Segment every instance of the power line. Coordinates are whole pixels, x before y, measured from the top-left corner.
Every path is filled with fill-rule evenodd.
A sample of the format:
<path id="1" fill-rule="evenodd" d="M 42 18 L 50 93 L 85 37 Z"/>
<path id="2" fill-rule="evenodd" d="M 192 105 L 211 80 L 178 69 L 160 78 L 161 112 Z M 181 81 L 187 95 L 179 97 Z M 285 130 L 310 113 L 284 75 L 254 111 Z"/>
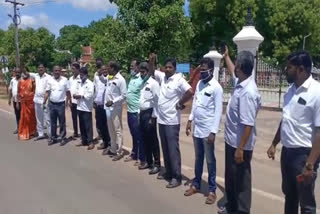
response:
<path id="1" fill-rule="evenodd" d="M 18 26 L 21 22 L 21 19 L 19 14 L 17 14 L 17 10 L 20 10 L 16 7 L 20 6 L 24 6 L 26 4 L 18 2 L 15 0 L 5 0 L 6 3 L 10 3 L 13 4 L 13 8 L 14 10 L 13 17 L 10 13 L 8 16 L 13 19 L 12 20 L 14 24 L 15 34 L 15 38 L 16 56 L 16 66 L 19 67 L 20 65 L 20 56 L 19 47 L 18 30 Z"/>

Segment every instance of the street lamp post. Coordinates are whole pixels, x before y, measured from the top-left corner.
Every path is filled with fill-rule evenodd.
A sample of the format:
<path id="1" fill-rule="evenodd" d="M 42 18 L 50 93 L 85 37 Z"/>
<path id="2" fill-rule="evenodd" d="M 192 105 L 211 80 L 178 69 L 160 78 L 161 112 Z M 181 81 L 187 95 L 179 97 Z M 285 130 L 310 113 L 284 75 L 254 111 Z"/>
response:
<path id="1" fill-rule="evenodd" d="M 305 50 L 305 44 L 306 38 L 310 37 L 312 34 L 310 33 L 304 37 L 303 42 L 303 50 Z"/>
<path id="2" fill-rule="evenodd" d="M 203 56 L 211 59 L 214 61 L 214 77 L 218 82 L 219 80 L 219 76 L 220 62 L 223 56 L 216 51 L 215 48 L 211 48 L 211 50 L 206 54 Z"/>
<path id="3" fill-rule="evenodd" d="M 250 51 L 255 57 L 256 61 L 257 59 L 257 54 L 259 46 L 262 42 L 263 42 L 264 38 L 255 28 L 252 18 L 252 9 L 248 7 L 248 11 L 247 22 L 245 26 L 242 29 L 233 39 L 233 41 L 237 46 L 238 53 L 244 50 Z M 253 78 L 255 78 L 256 72 L 256 62 L 255 60 L 253 73 L 252 72 Z"/>

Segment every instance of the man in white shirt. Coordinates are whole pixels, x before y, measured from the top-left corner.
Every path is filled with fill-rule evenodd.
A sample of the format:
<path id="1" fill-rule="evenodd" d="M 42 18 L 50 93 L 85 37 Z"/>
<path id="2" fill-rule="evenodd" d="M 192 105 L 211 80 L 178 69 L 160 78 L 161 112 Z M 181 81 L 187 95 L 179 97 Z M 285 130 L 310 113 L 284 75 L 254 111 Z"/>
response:
<path id="1" fill-rule="evenodd" d="M 94 104 L 95 112 L 96 126 L 97 132 L 99 136 L 98 139 L 101 138 L 102 142 L 98 148 L 98 150 L 102 150 L 107 151 L 106 149 L 110 146 L 110 137 L 108 129 L 106 112 L 104 106 L 105 93 L 107 85 L 107 77 L 108 73 L 106 65 L 102 65 L 98 70 L 99 71 L 95 74 L 94 81 L 95 91 Z"/>
<path id="2" fill-rule="evenodd" d="M 166 72 L 154 71 L 154 66 L 155 56 L 151 53 L 150 64 L 151 72 L 154 72 L 155 78 L 160 80 L 160 91 L 158 103 L 158 117 L 159 131 L 165 166 L 165 172 L 158 175 L 157 179 L 165 179 L 169 180 L 169 184 L 165 187 L 170 188 L 174 188 L 180 185 L 182 177 L 181 172 L 181 157 L 179 145 L 179 135 L 180 127 L 181 111 L 184 107 L 184 104 L 191 98 L 193 94 L 191 86 L 187 82 L 180 73 L 176 73 L 176 60 L 171 58 L 167 59 L 165 65 Z"/>
<path id="3" fill-rule="evenodd" d="M 208 181 L 209 193 L 205 204 L 214 204 L 216 200 L 216 160 L 214 150 L 215 137 L 219 130 L 219 126 L 223 110 L 223 90 L 221 86 L 213 76 L 214 65 L 214 61 L 209 58 L 203 58 L 200 63 L 200 76 L 201 80 L 197 84 L 193 101 L 191 113 L 187 124 L 186 131 L 187 136 L 190 134 L 192 121 L 193 123 L 193 136 L 195 152 L 195 177 L 189 189 L 185 192 L 184 196 L 190 196 L 200 191 L 201 187 L 204 157 L 206 157 L 208 172 Z"/>
<path id="4" fill-rule="evenodd" d="M 143 83 L 140 96 L 140 131 L 144 148 L 147 164 L 150 169 L 149 174 L 151 175 L 159 173 L 161 165 L 160 158 L 160 151 L 159 142 L 157 134 L 157 108 L 160 88 L 158 82 L 150 76 L 149 67 L 148 63 L 144 62 L 139 65 L 139 70 L 141 78 L 143 79 Z"/>
<path id="5" fill-rule="evenodd" d="M 77 100 L 77 109 L 79 117 L 80 125 L 80 129 L 82 142 L 76 146 L 88 146 L 88 150 L 90 150 L 94 149 L 93 135 L 92 118 L 93 99 L 94 95 L 94 86 L 92 82 L 88 78 L 88 70 L 85 66 L 80 69 L 80 77 L 81 81 L 79 84 L 77 88 L 77 92 L 73 95 L 73 98 Z"/>
<path id="6" fill-rule="evenodd" d="M 285 195 L 285 214 L 298 214 L 300 204 L 301 214 L 316 213 L 316 203 L 314 191 L 319 162 L 318 155 L 320 151 L 320 83 L 312 78 L 311 74 L 312 66 L 312 60 L 309 54 L 304 51 L 300 51 L 290 54 L 287 58 L 287 65 L 285 71 L 288 83 L 291 84 L 287 92 L 284 97 L 283 112 L 282 119 L 277 132 L 271 145 L 267 153 L 270 158 L 275 159 L 276 145 L 281 141 L 282 145 L 281 160 L 282 184 L 282 190 Z"/>
<path id="7" fill-rule="evenodd" d="M 71 98 L 69 82 L 66 77 L 61 76 L 61 70 L 60 66 L 54 66 L 53 71 L 53 76 L 48 82 L 44 99 L 43 105 L 45 106 L 49 97 L 49 106 L 51 126 L 51 138 L 49 141 L 48 145 L 51 145 L 60 142 L 61 147 L 67 143 L 66 134 L 65 105 L 71 105 Z M 60 133 L 58 137 L 57 133 L 57 121 L 59 120 Z"/>
<path id="8" fill-rule="evenodd" d="M 71 97 L 71 102 L 72 102 L 70 107 L 71 111 L 73 125 L 73 129 L 74 133 L 73 134 L 73 138 L 77 138 L 79 137 L 78 130 L 78 121 L 77 104 L 77 100 L 72 96 L 77 93 L 77 88 L 81 81 L 80 80 L 79 72 L 80 68 L 80 65 L 77 63 L 73 63 L 71 67 L 73 75 L 69 78 L 70 89 Z"/>
<path id="9" fill-rule="evenodd" d="M 12 102 L 13 104 L 16 120 L 16 129 L 14 132 L 14 134 L 18 134 L 19 125 L 20 117 L 20 113 L 21 109 L 20 102 L 18 98 L 18 83 L 21 77 L 21 73 L 20 69 L 14 69 L 12 73 L 13 78 L 11 79 L 9 87 L 9 96 L 8 103 L 10 106 Z"/>
<path id="10" fill-rule="evenodd" d="M 233 75 L 235 86 L 228 104 L 226 112 L 225 133 L 225 154 L 226 158 L 225 165 L 225 188 L 227 200 L 227 205 L 218 212 L 221 213 L 242 213 L 240 214 L 250 213 L 251 203 L 252 182 L 251 181 L 251 163 L 252 155 L 256 140 L 256 124 L 255 120 L 261 105 L 261 97 L 254 79 L 252 78 L 252 74 L 254 66 L 254 57 L 252 53 L 248 51 L 242 51 L 238 54 L 235 67 L 228 54 L 228 49 L 227 46 L 224 56 L 229 72 Z"/>
<path id="11" fill-rule="evenodd" d="M 51 130 L 50 123 L 50 115 L 47 106 L 43 106 L 44 98 L 45 93 L 48 82 L 51 77 L 51 76 L 46 73 L 46 69 L 43 64 L 39 64 L 38 69 L 38 74 L 34 75 L 36 86 L 34 100 L 36 117 L 37 121 L 37 129 L 38 137 L 34 140 L 36 141 L 50 137 L 50 128 Z M 44 126 L 48 127 L 47 128 L 47 137 L 44 133 Z"/>
<path id="12" fill-rule="evenodd" d="M 120 68 L 119 64 L 115 61 L 110 61 L 108 64 L 108 82 L 105 95 L 105 107 L 107 116 L 108 128 L 111 140 L 111 145 L 110 149 L 108 149 L 106 153 L 111 157 L 113 157 L 113 161 L 119 161 L 123 156 L 122 145 L 123 147 L 123 137 L 122 130 L 123 132 L 122 119 L 122 110 L 123 106 L 122 105 L 126 98 L 127 89 L 126 88 L 126 81 L 120 73 Z"/>

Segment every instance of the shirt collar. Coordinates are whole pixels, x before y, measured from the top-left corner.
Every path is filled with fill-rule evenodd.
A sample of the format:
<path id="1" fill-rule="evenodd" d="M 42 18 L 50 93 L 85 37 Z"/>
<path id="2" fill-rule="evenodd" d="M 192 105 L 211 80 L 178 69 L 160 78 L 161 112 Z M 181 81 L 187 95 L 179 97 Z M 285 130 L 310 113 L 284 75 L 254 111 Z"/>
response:
<path id="1" fill-rule="evenodd" d="M 252 79 L 252 75 L 250 76 L 245 80 L 240 83 L 237 84 L 237 86 L 244 88 L 247 86 Z"/>
<path id="2" fill-rule="evenodd" d="M 140 73 L 139 72 L 137 73 L 133 76 L 131 76 L 132 79 L 136 79 L 140 77 Z"/>
<path id="3" fill-rule="evenodd" d="M 310 77 L 306 80 L 305 81 L 298 89 L 301 87 L 301 88 L 308 89 L 309 88 L 311 84 L 313 79 L 312 75 L 310 75 Z"/>

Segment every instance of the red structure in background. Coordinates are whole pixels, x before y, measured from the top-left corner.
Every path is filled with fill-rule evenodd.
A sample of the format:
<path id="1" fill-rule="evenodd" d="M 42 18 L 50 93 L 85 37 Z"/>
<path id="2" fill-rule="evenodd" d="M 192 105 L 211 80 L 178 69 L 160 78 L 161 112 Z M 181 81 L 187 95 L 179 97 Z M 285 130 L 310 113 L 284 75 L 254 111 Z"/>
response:
<path id="1" fill-rule="evenodd" d="M 93 50 L 91 46 L 83 46 L 82 49 L 82 55 L 79 61 L 82 65 L 91 64 L 89 63 L 93 62 Z"/>
<path id="2" fill-rule="evenodd" d="M 193 92 L 195 92 L 197 84 L 200 79 L 200 66 L 196 67 L 198 68 L 191 68 L 190 71 L 190 77 L 189 84 L 191 85 Z"/>

